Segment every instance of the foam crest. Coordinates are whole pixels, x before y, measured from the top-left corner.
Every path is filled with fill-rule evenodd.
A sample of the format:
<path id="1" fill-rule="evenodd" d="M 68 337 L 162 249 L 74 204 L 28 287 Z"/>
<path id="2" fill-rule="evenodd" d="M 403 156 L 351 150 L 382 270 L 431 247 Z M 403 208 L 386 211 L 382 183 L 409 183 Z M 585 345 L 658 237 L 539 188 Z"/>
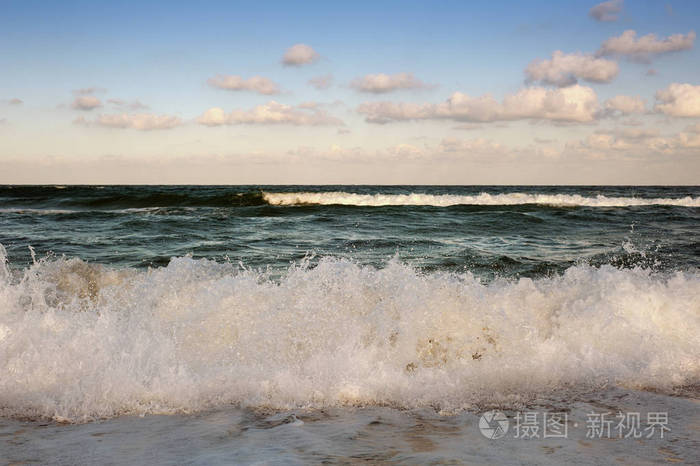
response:
<path id="1" fill-rule="evenodd" d="M 345 192 L 264 192 L 263 199 L 270 204 L 283 206 L 308 204 L 323 205 L 384 206 L 397 206 L 420 205 L 444 207 L 456 205 L 515 205 L 534 204 L 570 207 L 578 206 L 599 207 L 616 207 L 660 205 L 688 207 L 700 207 L 700 197 L 664 198 L 611 197 L 600 195 L 593 197 L 587 197 L 579 195 L 557 194 L 537 194 L 517 193 L 497 194 L 481 193 L 477 195 L 438 195 L 417 193 L 405 194 L 361 194 Z"/>
<path id="2" fill-rule="evenodd" d="M 700 381 L 700 275 L 688 272 L 663 277 L 642 269 L 576 266 L 560 276 L 540 279 L 498 280 L 485 285 L 470 274 L 421 274 L 393 259 L 381 270 L 329 257 L 314 266 L 294 265 L 279 279 L 233 265 L 175 257 L 167 267 L 146 270 L 114 269 L 85 263 L 77 259 L 42 260 L 22 272 L 11 272 L 4 266 L 4 249 L 0 251 L 0 414 L 82 421 L 128 413 L 162 413 L 187 412 L 230 404 L 281 408 L 337 406 L 351 404 L 462 409 L 485 403 L 517 404 L 534 393 L 592 387 L 607 383 L 662 389 Z"/>

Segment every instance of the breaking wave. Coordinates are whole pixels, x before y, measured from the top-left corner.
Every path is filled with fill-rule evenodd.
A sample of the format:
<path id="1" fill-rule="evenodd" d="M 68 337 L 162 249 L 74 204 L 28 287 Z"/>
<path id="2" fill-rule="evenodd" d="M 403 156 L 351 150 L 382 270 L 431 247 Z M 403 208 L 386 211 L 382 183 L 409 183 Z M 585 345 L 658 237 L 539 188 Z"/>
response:
<path id="1" fill-rule="evenodd" d="M 660 389 L 700 382 L 700 275 L 691 271 L 662 276 L 641 268 L 574 266 L 559 276 L 538 279 L 498 280 L 485 284 L 470 274 L 420 273 L 394 259 L 379 269 L 329 257 L 312 267 L 307 263 L 293 265 L 278 279 L 237 265 L 179 257 L 164 267 L 146 270 L 112 268 L 66 258 L 40 260 L 26 270 L 10 270 L 0 245 L 0 415 L 46 418 L 77 422 L 123 414 L 188 412 L 231 404 L 280 408 L 378 404 L 411 408 L 468 409 L 483 402 L 516 405 L 532 394 L 612 384 Z"/>
<path id="2" fill-rule="evenodd" d="M 593 197 L 587 197 L 579 195 L 559 194 L 538 194 L 518 193 L 496 194 L 482 193 L 475 195 L 440 195 L 416 193 L 406 194 L 361 194 L 345 192 L 264 192 L 263 199 L 271 205 L 301 205 L 305 204 L 326 205 L 381 206 L 397 206 L 420 205 L 443 207 L 457 205 L 513 205 L 534 204 L 571 207 L 577 206 L 598 207 L 616 207 L 660 205 L 667 206 L 700 207 L 700 197 L 662 198 L 612 197 L 600 195 Z"/>
<path id="3" fill-rule="evenodd" d="M 486 191 L 469 193 L 441 193 L 431 194 L 404 188 L 402 193 L 392 192 L 368 192 L 366 187 L 357 188 L 362 192 L 328 191 L 302 191 L 263 189 L 248 189 L 220 187 L 164 186 L 156 187 L 123 187 L 117 186 L 106 188 L 83 186 L 72 186 L 59 189 L 55 187 L 13 186 L 0 186 L 0 197 L 3 213 L 66 213 L 83 210 L 98 211 L 177 207 L 184 208 L 224 208 L 313 205 L 376 206 L 431 206 L 444 207 L 460 205 L 486 206 L 517 205 L 540 205 L 558 207 L 616 207 L 659 206 L 700 207 L 700 196 L 685 195 L 689 190 L 676 191 L 676 197 L 664 197 L 662 191 L 648 191 L 646 196 L 635 197 L 595 194 L 587 188 L 580 193 L 548 193 L 552 187 L 543 187 L 541 192 L 508 192 L 492 194 Z"/>

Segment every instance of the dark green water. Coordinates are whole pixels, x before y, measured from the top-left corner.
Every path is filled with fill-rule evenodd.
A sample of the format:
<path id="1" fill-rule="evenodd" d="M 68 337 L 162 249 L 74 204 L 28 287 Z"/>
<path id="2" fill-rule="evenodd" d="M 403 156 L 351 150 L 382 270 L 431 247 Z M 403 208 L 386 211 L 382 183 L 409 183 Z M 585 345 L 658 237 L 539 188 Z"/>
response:
<path id="1" fill-rule="evenodd" d="M 581 262 L 597 265 L 608 263 L 620 267 L 643 266 L 660 270 L 693 269 L 700 265 L 700 191 L 699 187 L 562 187 L 282 186 L 80 186 L 52 187 L 4 186 L 0 188 L 0 243 L 6 247 L 12 266 L 24 267 L 31 262 L 29 246 L 33 247 L 38 258 L 47 254 L 64 255 L 97 263 L 131 267 L 164 266 L 174 257 L 185 256 L 243 263 L 246 267 L 279 269 L 307 257 L 335 256 L 380 267 L 393 257 L 421 270 L 470 271 L 487 279 L 496 275 L 535 277 L 559 272 Z M 289 205 L 273 205 L 269 193 L 302 193 Z M 321 206 L 309 193 L 326 193 Z"/>

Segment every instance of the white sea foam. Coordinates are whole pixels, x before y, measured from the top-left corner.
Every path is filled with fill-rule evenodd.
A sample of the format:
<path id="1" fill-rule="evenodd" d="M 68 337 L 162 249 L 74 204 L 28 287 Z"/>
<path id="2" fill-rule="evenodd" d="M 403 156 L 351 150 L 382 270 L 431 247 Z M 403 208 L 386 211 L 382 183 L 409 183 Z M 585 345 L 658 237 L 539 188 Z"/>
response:
<path id="1" fill-rule="evenodd" d="M 531 394 L 609 383 L 660 389 L 700 382 L 700 275 L 680 272 L 662 277 L 643 269 L 577 266 L 556 277 L 483 283 L 469 274 L 421 274 L 393 259 L 379 270 L 343 260 L 324 259 L 315 267 L 293 266 L 278 280 L 233 265 L 177 257 L 166 267 L 148 270 L 114 269 L 65 258 L 37 262 L 27 270 L 13 273 L 4 265 L 4 250 L 0 248 L 0 414 L 81 421 L 127 413 L 162 413 L 185 412 L 231 404 L 282 408 L 385 404 L 403 407 L 435 406 L 447 409 L 469 408 L 482 403 L 518 403 Z"/>
<path id="2" fill-rule="evenodd" d="M 264 192 L 263 197 L 266 202 L 273 205 L 295 205 L 306 204 L 329 205 L 382 206 L 422 205 L 443 207 L 457 205 L 514 205 L 533 204 L 561 206 L 615 207 L 660 205 L 690 207 L 700 207 L 700 197 L 663 198 L 610 197 L 601 195 L 593 197 L 587 197 L 579 195 L 557 194 L 538 194 L 518 193 L 496 194 L 481 193 L 476 195 L 454 195 L 448 194 L 438 195 L 418 193 L 404 194 L 361 194 L 345 192 Z"/>

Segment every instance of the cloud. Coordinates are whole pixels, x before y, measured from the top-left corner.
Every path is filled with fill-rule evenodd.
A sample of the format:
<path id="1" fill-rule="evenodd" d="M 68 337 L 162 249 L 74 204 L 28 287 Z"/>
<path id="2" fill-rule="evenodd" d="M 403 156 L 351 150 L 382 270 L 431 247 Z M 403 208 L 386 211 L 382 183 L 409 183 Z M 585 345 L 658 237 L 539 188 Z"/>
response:
<path id="1" fill-rule="evenodd" d="M 313 110 L 319 108 L 323 104 L 321 104 L 317 102 L 309 101 L 307 102 L 303 102 L 297 105 L 298 108 L 303 109 L 308 109 Z"/>
<path id="2" fill-rule="evenodd" d="M 271 80 L 267 78 L 259 76 L 254 76 L 246 80 L 240 76 L 232 75 L 219 75 L 211 78 L 207 81 L 209 85 L 217 88 L 235 91 L 249 91 L 256 92 L 263 95 L 267 95 L 278 94 L 280 91 L 278 85 Z"/>
<path id="3" fill-rule="evenodd" d="M 328 114 L 316 105 L 312 106 L 308 103 L 294 107 L 271 101 L 266 104 L 257 106 L 249 110 L 234 110 L 228 114 L 222 109 L 218 107 L 211 108 L 198 118 L 199 123 L 206 126 L 213 126 L 247 124 L 280 124 L 300 126 L 344 125 L 342 121 Z"/>
<path id="4" fill-rule="evenodd" d="M 142 113 L 143 114 L 132 114 L 122 113 L 120 114 L 104 114 L 100 115 L 91 121 L 81 117 L 74 120 L 74 124 L 89 126 L 98 126 L 125 129 L 132 129 L 144 131 L 171 129 L 183 124 L 182 120 L 178 117 L 170 115 L 162 115 Z"/>
<path id="5" fill-rule="evenodd" d="M 599 56 L 625 56 L 635 61 L 649 63 L 651 56 L 684 50 L 692 48 L 696 36 L 695 32 L 692 31 L 685 35 L 681 34 L 675 34 L 663 39 L 658 39 L 655 34 L 649 34 L 637 38 L 635 30 L 626 30 L 620 36 L 607 39 L 601 46 L 597 54 Z"/>
<path id="6" fill-rule="evenodd" d="M 282 63 L 286 66 L 301 66 L 306 64 L 310 64 L 318 60 L 319 55 L 311 46 L 300 43 L 292 46 L 286 51 L 282 59 Z"/>
<path id="7" fill-rule="evenodd" d="M 318 90 L 323 90 L 327 89 L 332 85 L 333 81 L 333 77 L 331 74 L 319 76 L 312 78 L 307 83 L 312 86 Z"/>
<path id="8" fill-rule="evenodd" d="M 71 106 L 74 109 L 86 111 L 90 111 L 94 109 L 102 106 L 100 99 L 92 95 L 78 95 L 74 100 Z"/>
<path id="9" fill-rule="evenodd" d="M 643 114 L 645 111 L 646 104 L 645 100 L 637 96 L 633 97 L 633 96 L 618 95 L 605 101 L 605 109 L 612 112 L 617 111 L 621 112 L 623 114 Z"/>
<path id="10" fill-rule="evenodd" d="M 451 138 L 445 138 L 440 142 L 439 147 L 440 152 L 447 153 L 457 153 L 468 154 L 472 153 L 489 154 L 504 152 L 506 147 L 501 144 L 484 138 L 479 138 L 466 140 Z"/>
<path id="11" fill-rule="evenodd" d="M 387 155 L 391 157 L 396 157 L 404 159 L 421 158 L 426 155 L 426 151 L 418 147 L 411 144 L 402 143 L 394 146 L 389 147 L 385 149 Z"/>
<path id="12" fill-rule="evenodd" d="M 338 144 L 333 144 L 329 147 L 323 148 L 308 146 L 302 146 L 287 151 L 287 155 L 303 160 L 318 159 L 334 161 L 371 163 L 380 162 L 417 162 L 450 159 L 481 159 L 492 162 L 495 158 L 511 156 L 511 152 L 508 147 L 502 144 L 485 138 L 467 139 L 445 138 L 437 144 L 425 144 L 418 145 L 406 143 L 400 143 L 375 149 L 371 149 L 360 147 L 344 147 Z"/>
<path id="13" fill-rule="evenodd" d="M 84 95 L 91 95 L 97 93 L 105 93 L 106 89 L 98 87 L 87 87 L 89 88 L 84 88 L 73 90 L 73 94 L 77 96 Z"/>
<path id="14" fill-rule="evenodd" d="M 659 137 L 648 137 L 626 138 L 624 135 L 611 133 L 595 133 L 580 141 L 567 143 L 566 148 L 566 152 L 571 152 L 589 159 L 607 159 L 613 157 L 617 157 L 623 154 L 634 153 L 634 155 L 638 155 L 648 152 L 661 152 L 669 153 L 672 149 L 673 145 L 670 139 Z"/>
<path id="15" fill-rule="evenodd" d="M 625 128 L 619 129 L 617 128 L 612 130 L 605 129 L 595 131 L 594 134 L 603 135 L 612 135 L 619 139 L 634 140 L 640 140 L 657 137 L 661 134 L 657 128 Z"/>
<path id="16" fill-rule="evenodd" d="M 634 127 L 642 126 L 643 122 L 637 119 L 631 118 L 627 119 L 618 121 L 620 125 Z"/>
<path id="17" fill-rule="evenodd" d="M 689 126 L 682 132 L 679 135 L 679 139 L 680 143 L 683 147 L 694 148 L 700 148 L 700 123 Z"/>
<path id="18" fill-rule="evenodd" d="M 531 119 L 571 122 L 589 122 L 595 119 L 600 106 L 595 91 L 588 87 L 576 85 L 555 90 L 538 87 L 525 88 L 514 94 L 505 96 L 502 103 L 497 101 L 489 94 L 478 97 L 473 97 L 459 92 L 455 93 L 443 103 L 435 104 L 396 103 L 390 102 L 370 102 L 361 104 L 358 108 L 358 112 L 365 115 L 366 122 L 382 124 L 398 121 L 427 120 L 448 120 L 464 122 L 486 122 Z"/>
<path id="19" fill-rule="evenodd" d="M 107 101 L 107 102 L 119 108 L 123 108 L 134 111 L 137 110 L 141 110 L 148 109 L 149 107 L 137 100 L 132 101 L 130 102 L 122 99 L 114 98 Z"/>
<path id="20" fill-rule="evenodd" d="M 377 74 L 370 74 L 355 79 L 351 82 L 350 86 L 361 92 L 374 93 L 386 93 L 402 89 L 418 89 L 428 87 L 426 84 L 414 77 L 412 73 L 399 73 L 391 75 L 381 73 Z"/>
<path id="21" fill-rule="evenodd" d="M 581 142 L 581 147 L 599 151 L 603 150 L 628 150 L 631 148 L 631 144 L 623 138 L 612 134 L 604 134 L 596 133 L 589 136 Z"/>
<path id="22" fill-rule="evenodd" d="M 469 131 L 480 129 L 483 129 L 483 125 L 479 124 L 471 123 L 464 123 L 453 127 L 452 129 L 456 130 Z"/>
<path id="23" fill-rule="evenodd" d="M 591 159 L 606 159 L 624 157 L 631 159 L 658 154 L 667 156 L 678 155 L 682 156 L 697 154 L 697 150 L 700 146 L 700 124 L 687 127 L 682 133 L 663 135 L 655 128 L 640 129 L 630 128 L 607 130 L 599 130 L 580 141 L 567 143 L 566 151 L 575 155 Z"/>
<path id="24" fill-rule="evenodd" d="M 349 148 L 343 147 L 337 144 L 333 144 L 327 148 L 320 148 L 309 146 L 300 146 L 295 149 L 290 149 L 285 154 L 292 157 L 298 161 L 304 161 L 312 159 L 331 161 L 358 162 L 368 162 L 377 158 L 377 154 L 373 154 L 362 147 L 353 147 Z"/>
<path id="25" fill-rule="evenodd" d="M 589 82 L 604 83 L 610 82 L 619 74 L 619 68 L 616 62 L 602 58 L 597 58 L 589 54 L 576 53 L 572 54 L 566 54 L 561 51 L 554 51 L 550 60 L 533 60 L 525 70 L 528 82 L 539 81 L 543 83 L 556 85 L 561 87 L 576 84 L 579 78 Z"/>
<path id="26" fill-rule="evenodd" d="M 672 83 L 667 88 L 657 91 L 655 96 L 658 102 L 653 109 L 670 116 L 679 117 L 700 117 L 700 85 Z"/>
<path id="27" fill-rule="evenodd" d="M 689 132 L 700 134 L 700 123 L 696 123 L 696 124 L 686 127 L 684 131 Z"/>
<path id="28" fill-rule="evenodd" d="M 608 22 L 617 21 L 618 17 L 617 13 L 621 12 L 623 5 L 623 0 L 610 0 L 598 4 L 592 7 L 589 12 L 589 15 L 596 20 L 604 22 Z"/>

